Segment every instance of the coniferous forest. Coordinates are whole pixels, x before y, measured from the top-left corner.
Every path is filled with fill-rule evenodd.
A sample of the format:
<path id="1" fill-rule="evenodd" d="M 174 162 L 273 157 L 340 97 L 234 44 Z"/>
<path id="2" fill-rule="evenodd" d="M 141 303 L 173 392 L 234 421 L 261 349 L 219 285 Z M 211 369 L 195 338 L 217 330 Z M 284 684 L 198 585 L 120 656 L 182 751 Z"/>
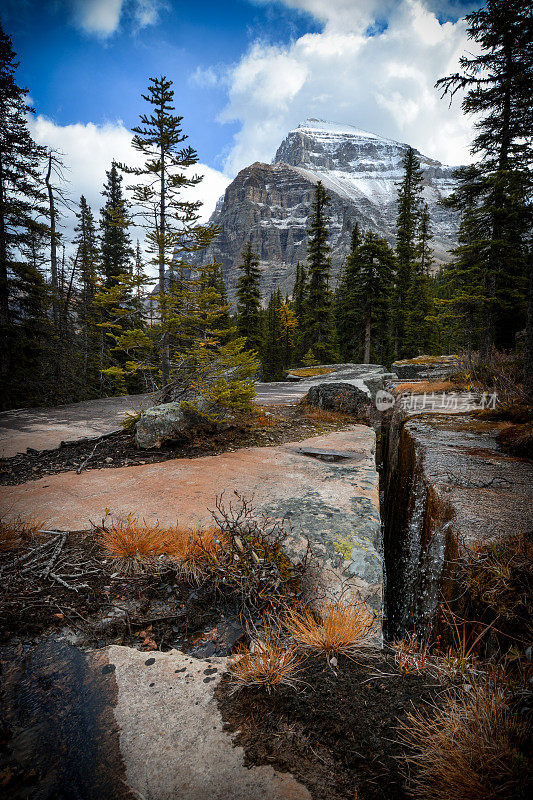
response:
<path id="1" fill-rule="evenodd" d="M 415 152 L 409 147 L 403 161 L 403 178 L 397 186 L 396 238 L 392 244 L 355 224 L 344 266 L 336 282 L 331 278 L 327 192 L 319 181 L 308 220 L 307 260 L 297 265 L 292 295 L 263 297 L 258 257 L 249 241 L 236 268 L 239 272 L 235 307 L 229 305 L 223 275 L 217 262 L 192 267 L 190 258 L 205 249 L 217 234 L 216 227 L 198 223 L 200 203 L 188 200 L 188 189 L 201 181 L 190 172 L 199 159 L 185 132 L 186 124 L 178 113 L 172 79 L 163 76 L 152 78 L 142 90 L 146 108 L 133 132 L 132 147 L 143 157 L 142 167 L 110 162 L 99 208 L 90 208 L 85 198 L 69 195 L 60 154 L 33 142 L 28 127 L 28 89 L 18 84 L 17 60 L 8 31 L 1 31 L 0 290 L 2 408 L 58 404 L 112 395 L 149 391 L 170 385 L 177 365 L 211 357 L 231 367 L 239 363 L 247 375 L 256 375 L 259 361 L 264 380 L 281 380 L 287 368 L 337 362 L 384 363 L 425 354 L 465 353 L 488 362 L 495 351 L 516 352 L 524 362 L 524 382 L 531 390 L 532 339 L 531 139 L 523 134 L 532 128 L 533 49 L 528 3 L 492 2 L 467 17 L 469 37 L 482 54 L 462 57 L 458 73 L 442 77 L 435 86 L 445 102 L 453 102 L 458 88 L 464 89 L 463 112 L 476 116 L 476 135 L 471 145 L 475 163 L 458 170 L 456 190 L 443 202 L 457 214 L 458 237 L 450 262 L 435 270 L 432 254 L 432 219 L 423 197 L 423 175 Z M 67 242 L 62 223 L 66 209 L 75 207 L 77 222 L 72 240 Z M 147 265 L 157 270 L 157 285 L 147 277 Z"/>

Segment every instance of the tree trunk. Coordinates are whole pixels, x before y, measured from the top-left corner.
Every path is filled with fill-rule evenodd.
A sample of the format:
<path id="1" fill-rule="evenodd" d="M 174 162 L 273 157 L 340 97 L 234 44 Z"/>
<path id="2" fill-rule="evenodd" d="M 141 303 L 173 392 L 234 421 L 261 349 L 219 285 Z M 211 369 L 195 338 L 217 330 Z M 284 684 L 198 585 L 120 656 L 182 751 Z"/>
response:
<path id="1" fill-rule="evenodd" d="M 161 344 L 162 387 L 164 392 L 168 384 L 170 375 L 169 356 L 169 348 L 168 331 L 166 327 L 166 305 L 164 296 L 165 292 L 165 245 L 166 223 L 166 198 L 165 175 L 165 156 L 163 144 L 162 142 L 160 154 L 161 162 L 160 195 L 159 244 L 159 280 L 160 302 L 161 321 L 163 329 Z"/>

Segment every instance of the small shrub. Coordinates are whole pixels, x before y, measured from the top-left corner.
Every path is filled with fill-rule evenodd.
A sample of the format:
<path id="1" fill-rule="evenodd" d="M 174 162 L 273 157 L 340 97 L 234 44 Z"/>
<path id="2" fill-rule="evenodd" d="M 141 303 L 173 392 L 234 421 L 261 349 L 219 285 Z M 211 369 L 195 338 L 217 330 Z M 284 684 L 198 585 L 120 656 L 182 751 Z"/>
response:
<path id="1" fill-rule="evenodd" d="M 132 434 L 135 430 L 135 426 L 141 417 L 142 411 L 134 413 L 126 412 L 123 418 L 120 423 L 121 427 L 127 432 Z"/>
<path id="2" fill-rule="evenodd" d="M 448 693 L 442 706 L 407 713 L 407 721 L 400 723 L 400 741 L 410 749 L 405 758 L 408 765 L 414 768 L 409 784 L 410 796 L 424 800 L 487 800 L 491 798 L 505 800 L 530 796 L 527 787 L 529 770 L 526 755 L 528 725 L 509 710 L 502 690 L 490 682 L 469 684 L 466 690 Z"/>
<path id="3" fill-rule="evenodd" d="M 327 424 L 339 424 L 346 423 L 347 419 L 346 414 L 340 411 L 329 410 L 314 406 L 313 406 L 306 402 L 300 402 L 299 406 L 304 416 L 310 421 Z"/>
<path id="4" fill-rule="evenodd" d="M 324 602 L 317 616 L 309 608 L 305 607 L 301 610 L 290 610 L 285 614 L 284 625 L 298 646 L 326 655 L 328 661 L 332 656 L 343 655 L 350 656 L 367 641 L 374 623 L 374 618 L 364 603 L 354 604 L 343 601 L 337 602 Z"/>
<path id="5" fill-rule="evenodd" d="M 283 685 L 295 687 L 297 683 L 297 676 L 302 660 L 297 653 L 297 646 L 284 644 L 280 639 L 279 632 L 267 627 L 261 636 L 253 641 L 249 651 L 244 645 L 238 647 L 233 657 L 228 664 L 230 683 L 233 687 L 233 691 L 246 687 L 259 686 L 270 692 Z"/>

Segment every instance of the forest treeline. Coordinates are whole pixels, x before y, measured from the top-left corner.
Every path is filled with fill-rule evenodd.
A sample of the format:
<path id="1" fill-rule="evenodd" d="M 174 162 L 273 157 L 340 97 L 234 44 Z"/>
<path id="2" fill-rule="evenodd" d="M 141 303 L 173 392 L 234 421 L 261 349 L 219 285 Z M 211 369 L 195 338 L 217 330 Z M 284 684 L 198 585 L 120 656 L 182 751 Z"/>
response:
<path id="1" fill-rule="evenodd" d="M 287 297 L 276 290 L 262 307 L 260 261 L 247 241 L 238 269 L 236 308 L 232 314 L 219 264 L 190 265 L 218 233 L 216 226 L 199 224 L 199 203 L 186 200 L 187 189 L 201 181 L 192 171 L 198 159 L 175 112 L 173 83 L 164 76 L 151 79 L 143 98 L 147 109 L 133 131 L 132 147 L 141 155 L 142 167 L 110 162 L 99 210 L 91 209 L 83 196 L 75 202 L 67 197 L 60 154 L 35 143 L 29 132 L 27 90 L 16 83 L 17 61 L 9 35 L 0 28 L 0 372 L 2 408 L 63 403 L 121 393 L 139 392 L 169 386 L 177 375 L 201 373 L 211 361 L 222 374 L 257 375 L 259 360 L 265 380 L 280 379 L 288 367 L 342 361 L 389 363 L 398 358 L 463 351 L 487 360 L 494 349 L 515 350 L 524 357 L 524 386 L 533 393 L 533 269 L 532 217 L 533 43 L 530 3 L 519 0 L 492 0 L 467 17 L 468 31 L 481 55 L 462 56 L 459 72 L 436 83 L 445 97 L 464 89 L 463 112 L 476 115 L 476 136 L 471 147 L 476 162 L 457 171 L 457 187 L 445 203 L 458 214 L 458 240 L 450 262 L 436 271 L 433 263 L 431 218 L 423 197 L 423 175 L 414 150 L 406 150 L 398 193 L 395 247 L 372 231 L 353 227 L 348 257 L 334 287 L 330 273 L 328 195 L 318 182 L 308 224 L 307 260 L 297 265 L 293 292 Z M 77 223 L 72 241 L 66 243 L 61 221 L 68 206 L 75 207 Z M 246 389 L 234 383 L 232 403 L 247 402 Z M 223 400 L 229 385 L 220 380 L 217 400 Z M 148 267 L 158 275 L 157 291 L 153 292 Z"/>

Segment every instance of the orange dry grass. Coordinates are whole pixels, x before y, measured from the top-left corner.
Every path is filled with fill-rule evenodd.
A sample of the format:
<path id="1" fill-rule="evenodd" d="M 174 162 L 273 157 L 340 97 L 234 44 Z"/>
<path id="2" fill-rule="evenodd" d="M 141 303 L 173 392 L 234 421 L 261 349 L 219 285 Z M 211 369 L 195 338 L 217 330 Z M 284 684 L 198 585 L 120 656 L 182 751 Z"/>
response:
<path id="1" fill-rule="evenodd" d="M 415 382 L 405 382 L 396 384 L 395 389 L 397 393 L 409 392 L 413 394 L 425 394 L 439 393 L 451 391 L 457 391 L 457 386 L 450 381 L 417 381 Z"/>
<path id="2" fill-rule="evenodd" d="M 36 534 L 42 524 L 17 518 L 10 520 L 0 518 L 0 552 L 15 549 L 21 546 L 25 540 Z"/>
<path id="3" fill-rule="evenodd" d="M 318 617 L 309 608 L 305 608 L 301 611 L 289 610 L 284 618 L 284 625 L 299 646 L 321 653 L 325 654 L 328 659 L 339 654 L 351 655 L 367 640 L 374 623 L 374 618 L 364 603 L 354 605 L 344 601 L 337 602 L 323 602 Z"/>
<path id="4" fill-rule="evenodd" d="M 262 686 L 269 692 L 282 685 L 296 686 L 297 680 L 297 674 L 302 660 L 297 654 L 297 645 L 291 645 L 287 646 L 280 641 L 279 632 L 267 628 L 261 638 L 254 640 L 252 647 L 254 652 L 246 649 L 244 645 L 237 648 L 235 655 L 228 663 L 230 679 L 234 691 L 247 686 Z"/>
<path id="5" fill-rule="evenodd" d="M 333 368 L 319 367 L 311 367 L 309 368 L 303 368 L 293 369 L 289 370 L 289 373 L 298 377 L 313 377 L 331 373 L 335 370 Z"/>
<path id="6" fill-rule="evenodd" d="M 410 754 L 406 756 L 407 763 L 415 768 L 414 776 L 411 780 L 410 792 L 413 797 L 425 800 L 486 800 L 490 798 L 510 798 L 528 796 L 524 792 L 530 767 L 525 756 L 528 730 L 527 723 L 515 716 L 507 706 L 502 692 L 489 681 L 468 686 L 469 691 L 447 697 L 443 706 L 408 713 L 406 721 L 400 724 L 400 741 L 409 748 Z"/>
<path id="7" fill-rule="evenodd" d="M 303 402 L 302 406 L 303 412 L 306 418 L 312 421 L 329 424 L 342 423 L 346 423 L 346 414 L 336 411 L 311 406 Z"/>
<path id="8" fill-rule="evenodd" d="M 160 528 L 157 524 L 149 525 L 130 515 L 125 520 L 114 523 L 110 528 L 103 528 L 100 532 L 99 537 L 101 545 L 116 562 L 120 570 L 129 573 L 147 568 L 155 558 L 165 553 L 165 548 L 169 539 L 168 532 Z"/>
<path id="9" fill-rule="evenodd" d="M 210 563 L 216 563 L 223 544 L 221 531 L 217 528 L 210 528 L 203 530 L 193 530 L 176 527 L 168 530 L 168 540 L 165 551 L 169 556 L 177 561 L 182 572 L 188 577 L 198 580 L 204 576 Z"/>

